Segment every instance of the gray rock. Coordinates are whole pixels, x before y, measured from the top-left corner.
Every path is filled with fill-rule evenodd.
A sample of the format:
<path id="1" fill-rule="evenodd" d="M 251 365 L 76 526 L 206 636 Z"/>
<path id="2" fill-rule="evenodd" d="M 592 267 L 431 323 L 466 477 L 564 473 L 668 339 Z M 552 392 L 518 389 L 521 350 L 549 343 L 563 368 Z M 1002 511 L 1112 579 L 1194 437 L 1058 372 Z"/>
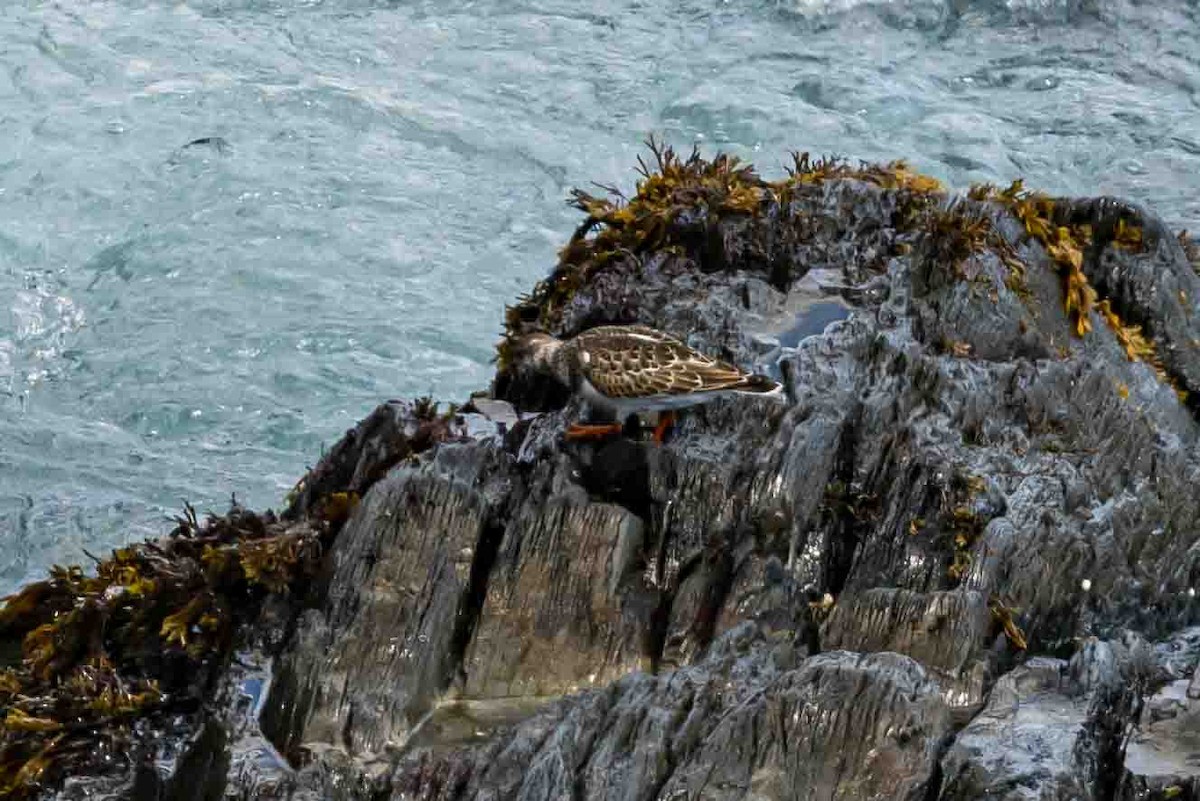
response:
<path id="1" fill-rule="evenodd" d="M 790 648 L 772 648 L 753 626 L 744 625 L 724 636 L 702 662 L 658 677 L 636 673 L 619 680 L 606 690 L 572 696 L 487 743 L 441 755 L 416 750 L 406 755 L 393 779 L 394 799 L 561 798 L 617 799 L 688 798 L 923 798 L 931 779 L 941 741 L 948 729 L 948 714 L 934 686 L 914 660 L 892 654 L 862 655 L 836 651 L 807 659 L 794 668 Z"/>
<path id="2" fill-rule="evenodd" d="M 1131 718 L 1139 688 L 1139 660 L 1146 660 L 1144 645 L 1092 641 L 1070 661 L 1036 656 L 1000 678 L 992 689 L 987 705 L 956 737 L 943 760 L 943 780 L 939 799 L 1089 799 L 1110 797 L 1121 762 L 1122 736 Z"/>
<path id="3" fill-rule="evenodd" d="M 486 572 L 473 568 L 477 559 L 489 562 L 500 533 L 495 524 L 507 494 L 504 456 L 492 449 L 475 445 L 443 446 L 431 459 L 419 465 L 398 467 L 373 486 L 339 536 L 333 552 L 329 590 L 324 608 L 307 612 L 300 621 L 293 644 L 277 665 L 267 728 L 284 752 L 292 755 L 310 743 L 342 746 L 352 753 L 369 755 L 402 743 L 454 678 L 475 618 Z"/>
<path id="4" fill-rule="evenodd" d="M 890 651 L 906 654 L 921 662 L 930 673 L 938 678 L 945 700 L 950 707 L 964 712 L 977 711 L 982 704 L 994 670 L 992 654 L 986 647 L 993 624 L 986 600 L 979 592 L 962 590 L 921 594 L 905 590 L 878 588 L 855 594 L 846 593 L 839 601 L 821 630 L 822 648 L 869 652 Z"/>
<path id="5" fill-rule="evenodd" d="M 492 393 L 451 416 L 396 402 L 384 405 L 338 443 L 298 488 L 288 514 L 303 516 L 340 491 L 363 496 L 327 556 L 327 571 L 276 657 L 261 729 L 296 768 L 290 773 L 255 755 L 260 734 L 218 723 L 226 744 L 192 750 L 232 798 L 369 799 L 758 799 L 1194 797 L 1195 675 L 1200 656 L 1195 588 L 1200 571 L 1200 427 L 1178 391 L 1200 392 L 1200 280 L 1181 246 L 1149 212 L 1105 200 L 1055 202 L 1054 225 L 1091 226 L 1082 268 L 1111 311 L 1151 336 L 1157 364 L 1130 360 L 1122 341 L 1131 335 L 1093 308 L 1086 336 L 1072 334 L 1059 265 L 1000 204 L 964 200 L 959 208 L 991 221 L 989 238 L 966 249 L 929 226 L 950 212 L 933 199 L 848 178 L 803 186 L 759 217 L 692 210 L 675 221 L 689 247 L 616 255 L 565 298 L 552 332 L 566 336 L 600 323 L 637 321 L 675 332 L 697 347 L 747 365 L 777 352 L 788 403 L 733 399 L 686 411 L 662 447 L 632 431 L 603 445 L 562 441 L 580 408 L 546 380 L 516 372 L 498 374 Z M 1140 248 L 1115 242 L 1121 224 L 1144 232 Z"/>
<path id="6" fill-rule="evenodd" d="M 796 341 L 780 370 L 789 385 L 789 406 L 727 401 L 688 412 L 662 448 L 628 438 L 600 446 L 560 444 L 576 406 L 538 405 L 554 393 L 524 377 L 497 389 L 518 408 L 549 412 L 459 449 L 472 477 L 455 485 L 495 487 L 488 503 L 461 501 L 436 463 L 395 469 L 369 496 L 336 545 L 329 595 L 301 625 L 285 657 L 273 703 L 293 713 L 271 729 L 289 751 L 336 748 L 343 767 L 395 750 L 397 798 L 705 797 L 916 797 L 929 791 L 953 715 L 970 720 L 942 761 L 944 797 L 967 798 L 977 791 L 1104 797 L 1121 779 L 1119 733 L 1131 725 L 1143 685 L 1129 677 L 1131 645 L 1090 645 L 1069 665 L 1041 657 L 1011 671 L 1023 645 L 1042 653 L 1131 628 L 1156 638 L 1193 620 L 1192 577 L 1198 573 L 1196 420 L 1150 365 L 1129 361 L 1114 331 L 1094 312 L 1090 334 L 1074 337 L 1062 305 L 1060 278 L 1044 249 L 993 207 L 979 205 L 1025 265 L 1025 288 L 1017 292 L 996 250 L 971 255 L 956 276 L 932 241 L 917 236 L 908 255 L 893 255 L 908 234 L 877 221 L 895 219 L 897 195 L 850 180 L 800 195 L 774 225 L 817 231 L 741 271 L 698 271 L 687 258 L 656 255 L 598 272 L 566 309 L 560 334 L 606 320 L 632 319 L 686 334 L 690 343 L 750 364 L 779 333 L 789 311 L 804 315 L 821 286 L 848 304 L 849 314 Z M 1104 243 L 1113 211 L 1103 203 L 1062 203 L 1063 219 L 1092 220 L 1098 237 L 1085 267 L 1125 320 L 1146 320 L 1176 385 L 1191 390 L 1200 320 L 1179 298 L 1200 290 L 1189 263 L 1165 243 L 1142 255 Z M 695 758 L 674 752 L 675 723 L 697 715 L 678 682 L 711 662 L 714 640 L 741 630 L 748 620 L 796 664 L 772 679 L 771 691 L 701 725 Z M 842 681 L 883 697 L 871 714 L 921 736 L 895 751 L 868 731 Z M 856 733 L 854 738 L 793 730 L 781 721 L 810 702 Z M 723 257 L 731 264 L 763 231 L 724 222 Z M 378 650 L 387 637 L 414 637 L 422 652 L 402 669 Z M 921 677 L 877 679 L 868 653 L 889 651 Z M 519 722 L 536 700 L 597 688 Z M 1144 288 L 1139 276 L 1171 274 L 1171 296 Z M 476 556 L 435 580 L 429 571 L 473 547 Z M 780 262 L 796 277 L 820 268 L 822 280 L 779 284 Z M 893 767 L 850 775 L 876 757 Z M 400 543 L 417 537 L 430 545 L 411 552 Z M 895 692 L 915 703 L 895 712 Z"/>
<path id="7" fill-rule="evenodd" d="M 1192 799 L 1200 797 L 1200 694 L 1197 690 L 1200 674 L 1200 629 L 1189 628 L 1156 645 L 1153 652 L 1159 669 L 1157 690 L 1146 697 L 1125 748 L 1124 774 L 1116 797 L 1122 801 L 1149 799 Z"/>
<path id="8" fill-rule="evenodd" d="M 552 696 L 610 682 L 651 661 L 653 617 L 659 606 L 659 594 L 643 580 L 641 557 L 645 547 L 645 526 L 642 520 L 618 504 L 592 502 L 580 486 L 568 486 L 557 492 L 530 491 L 508 521 L 488 583 L 486 599 L 461 666 L 465 674 L 459 694 L 464 698 L 504 698 L 516 696 Z"/>
<path id="9" fill-rule="evenodd" d="M 764 692 L 724 717 L 697 757 L 680 766 L 657 797 L 710 799 L 763 798 L 923 799 L 927 796 L 944 736 L 948 733 L 949 716 L 937 689 L 914 660 L 888 653 L 865 655 L 831 651 L 811 658 L 767 687 Z"/>

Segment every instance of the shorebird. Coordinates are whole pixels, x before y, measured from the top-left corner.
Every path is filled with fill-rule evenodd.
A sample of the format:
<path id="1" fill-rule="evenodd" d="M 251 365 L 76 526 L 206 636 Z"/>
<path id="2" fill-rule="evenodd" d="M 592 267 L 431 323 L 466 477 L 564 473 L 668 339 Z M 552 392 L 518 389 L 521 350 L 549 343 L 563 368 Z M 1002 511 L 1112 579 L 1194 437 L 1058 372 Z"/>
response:
<path id="1" fill-rule="evenodd" d="M 634 413 L 659 412 L 659 417 L 653 437 L 660 444 L 673 421 L 676 409 L 702 404 L 733 395 L 782 398 L 782 385 L 766 376 L 750 373 L 696 351 L 666 333 L 641 325 L 595 327 L 563 341 L 544 333 L 527 334 L 515 341 L 514 360 L 540 372 L 549 374 L 579 395 L 590 407 L 612 417 L 616 422 L 596 425 L 575 423 L 568 428 L 567 440 L 600 439 L 622 432 L 622 422 Z"/>

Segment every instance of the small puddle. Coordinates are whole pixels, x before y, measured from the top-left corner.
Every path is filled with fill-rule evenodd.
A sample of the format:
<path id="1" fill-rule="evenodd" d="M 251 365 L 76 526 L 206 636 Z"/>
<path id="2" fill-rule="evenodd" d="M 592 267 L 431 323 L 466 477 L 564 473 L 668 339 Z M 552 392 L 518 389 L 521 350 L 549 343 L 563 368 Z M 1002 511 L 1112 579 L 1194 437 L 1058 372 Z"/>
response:
<path id="1" fill-rule="evenodd" d="M 817 301 L 798 312 L 793 326 L 776 335 L 782 348 L 796 348 L 802 340 L 808 337 L 822 334 L 829 324 L 848 318 L 852 308 L 836 301 Z"/>
<path id="2" fill-rule="evenodd" d="M 229 776 L 237 776 L 249 787 L 261 789 L 278 787 L 293 772 L 290 764 L 261 732 L 259 722 L 270 692 L 273 676 L 270 660 L 256 652 L 244 651 L 237 654 L 237 668 L 243 672 L 238 688 L 234 709 L 236 738 L 229 743 L 227 752 L 230 760 Z"/>
<path id="3" fill-rule="evenodd" d="M 846 285 L 840 271 L 825 269 L 813 269 L 791 288 L 781 308 L 769 316 L 764 329 L 757 338 L 760 351 L 760 360 L 756 365 L 766 369 L 796 348 L 807 338 L 821 335 L 830 324 L 846 319 L 859 306 L 849 301 L 850 297 L 864 294 L 866 288 Z"/>
<path id="4" fill-rule="evenodd" d="M 516 724 L 534 715 L 549 703 L 557 700 L 562 696 L 534 696 L 496 699 L 444 702 L 429 713 L 412 732 L 405 744 L 405 750 L 412 748 L 429 748 L 437 752 L 487 739 L 498 729 Z"/>

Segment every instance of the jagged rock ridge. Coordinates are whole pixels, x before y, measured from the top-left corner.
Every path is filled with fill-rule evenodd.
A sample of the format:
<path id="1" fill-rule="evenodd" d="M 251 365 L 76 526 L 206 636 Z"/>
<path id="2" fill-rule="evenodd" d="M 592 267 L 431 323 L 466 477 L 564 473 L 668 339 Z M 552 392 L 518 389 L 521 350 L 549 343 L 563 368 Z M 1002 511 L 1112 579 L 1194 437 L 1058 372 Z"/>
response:
<path id="1" fill-rule="evenodd" d="M 692 412 L 664 447 L 630 438 L 599 447 L 563 445 L 561 431 L 578 410 L 536 377 L 502 369 L 493 394 L 538 417 L 496 426 L 474 419 L 483 435 L 392 473 L 375 488 L 338 544 L 337 594 L 303 623 L 276 685 L 289 710 L 283 742 L 299 756 L 309 742 L 334 744 L 348 767 L 400 747 L 376 782 L 397 798 L 762 798 L 977 797 L 986 793 L 1105 797 L 1140 780 L 1123 772 L 1123 739 L 1156 672 L 1143 639 L 1160 639 L 1194 621 L 1196 424 L 1185 395 L 1197 386 L 1197 278 L 1178 240 L 1147 212 L 1113 201 L 1054 201 L 1014 188 L 951 201 L 900 167 L 795 174 L 785 193 L 731 167 L 663 233 L 629 233 L 680 164 L 669 161 L 627 206 L 580 202 L 605 228 L 591 239 L 582 230 L 546 286 L 509 314 L 512 333 L 542 326 L 561 336 L 601 323 L 646 322 L 742 364 L 776 365 L 789 384 L 788 408 L 739 400 Z M 1061 744 L 1019 759 L 1023 738 L 1045 738 L 1039 723 L 1014 722 L 1013 759 L 995 763 L 1001 698 L 1064 710 L 1050 725 Z M 750 623 L 762 643 L 740 659 L 754 666 L 726 682 L 735 699 L 698 712 L 690 698 L 693 676 L 723 675 L 729 637 Z M 510 730 L 486 714 L 489 704 L 570 695 Z M 791 342 L 809 309 L 835 302 L 846 317 L 815 336 Z M 385 622 L 397 643 L 428 643 L 418 666 L 379 644 Z M 763 209 L 731 208 L 745 186 L 758 187 Z M 762 678 L 782 649 L 794 666 Z M 795 730 L 792 702 L 817 717 Z M 476 736 L 457 735 L 459 718 L 479 721 Z M 817 680 L 832 670 L 853 692 Z M 408 522 L 381 528 L 384 508 Z M 1062 658 L 1017 664 L 1037 652 Z M 353 664 L 354 681 L 329 666 Z M 1071 678 L 1086 662 L 1096 676 Z"/>
<path id="2" fill-rule="evenodd" d="M 298 771 L 272 762 L 215 771 L 213 784 L 236 797 L 445 799 L 1196 798 L 1197 785 L 1185 738 L 1198 652 L 1186 628 L 1197 621 L 1197 427 L 1191 403 L 1200 384 L 1200 284 L 1186 245 L 1147 211 L 1117 201 L 1049 199 L 1015 186 L 954 199 L 901 164 L 858 168 L 800 158 L 788 179 L 769 183 L 730 159 L 685 160 L 663 151 L 627 204 L 578 195 L 587 217 L 553 275 L 509 312 L 509 334 L 540 327 L 562 336 L 602 323 L 645 322 L 739 364 L 777 371 L 788 387 L 787 405 L 736 399 L 688 412 L 663 447 L 630 434 L 605 445 L 564 444 L 561 434 L 580 409 L 552 385 L 502 358 L 495 385 L 429 430 L 429 413 L 399 402 L 380 407 L 306 479 L 289 513 L 296 517 L 337 492 L 362 494 L 275 661 L 261 728 Z"/>

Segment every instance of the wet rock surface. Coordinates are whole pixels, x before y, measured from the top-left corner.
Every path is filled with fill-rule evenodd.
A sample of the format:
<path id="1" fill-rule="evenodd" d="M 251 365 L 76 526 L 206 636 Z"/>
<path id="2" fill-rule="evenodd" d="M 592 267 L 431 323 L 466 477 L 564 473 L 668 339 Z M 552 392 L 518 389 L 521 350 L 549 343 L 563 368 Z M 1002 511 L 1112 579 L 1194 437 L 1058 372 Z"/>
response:
<path id="1" fill-rule="evenodd" d="M 887 169 L 798 172 L 786 186 L 730 178 L 719 203 L 701 192 L 656 235 L 578 234 L 553 279 L 514 309 L 508 325 L 570 335 L 596 324 L 639 322 L 672 332 L 702 350 L 774 373 L 786 383 L 787 404 L 740 398 L 686 411 L 661 447 L 629 425 L 624 436 L 606 443 L 564 443 L 563 431 L 582 409 L 552 384 L 503 361 L 491 392 L 446 415 L 400 401 L 384 405 L 342 441 L 300 485 L 288 514 L 299 517 L 339 492 L 362 496 L 326 556 L 324 569 L 273 655 L 260 724 L 208 750 L 246 754 L 268 739 L 291 762 L 226 758 L 224 793 L 230 798 L 453 799 L 1196 798 L 1197 663 L 1195 586 L 1200 582 L 1200 461 L 1192 400 L 1200 387 L 1200 281 L 1181 243 L 1150 212 L 1108 200 L 1057 200 L 991 191 L 954 201 L 895 164 Z M 584 201 L 594 224 L 616 213 Z M 758 211 L 742 212 L 743 190 L 757 192 Z"/>
<path id="2" fill-rule="evenodd" d="M 992 622 L 986 600 L 980 592 L 960 590 L 923 594 L 889 588 L 868 590 L 860 594 L 843 594 L 823 627 L 821 641 L 823 647 L 866 652 L 889 651 L 907 654 L 917 659 L 939 681 L 946 703 L 960 715 L 978 710 L 996 670 L 996 652 L 989 640 Z"/>
<path id="3" fill-rule="evenodd" d="M 893 654 L 868 655 L 837 651 L 805 658 L 790 645 L 771 643 L 750 623 L 720 638 L 700 663 L 658 676 L 634 673 L 601 690 L 569 698 L 515 727 L 506 738 L 440 755 L 428 751 L 411 753 L 391 779 L 400 797 L 443 798 L 484 798 L 498 791 L 510 797 L 664 798 L 829 797 L 833 792 L 849 798 L 921 798 L 928 786 L 949 718 L 935 688 L 915 661 Z"/>
<path id="4" fill-rule="evenodd" d="M 1158 644 L 1153 648 L 1155 666 L 1158 670 L 1153 685 L 1157 689 L 1144 697 L 1139 716 L 1126 745 L 1120 786 L 1116 797 L 1120 799 L 1194 799 L 1200 797 L 1200 628 L 1189 628 Z"/>
<path id="5" fill-rule="evenodd" d="M 992 688 L 986 707 L 960 731 L 942 761 L 943 780 L 939 799 L 1003 798 L 1008 799 L 1077 799 L 1110 797 L 1121 766 L 1124 734 L 1151 665 L 1145 643 L 1135 639 L 1123 642 L 1091 641 L 1070 661 L 1036 656 L 1002 676 Z"/>

